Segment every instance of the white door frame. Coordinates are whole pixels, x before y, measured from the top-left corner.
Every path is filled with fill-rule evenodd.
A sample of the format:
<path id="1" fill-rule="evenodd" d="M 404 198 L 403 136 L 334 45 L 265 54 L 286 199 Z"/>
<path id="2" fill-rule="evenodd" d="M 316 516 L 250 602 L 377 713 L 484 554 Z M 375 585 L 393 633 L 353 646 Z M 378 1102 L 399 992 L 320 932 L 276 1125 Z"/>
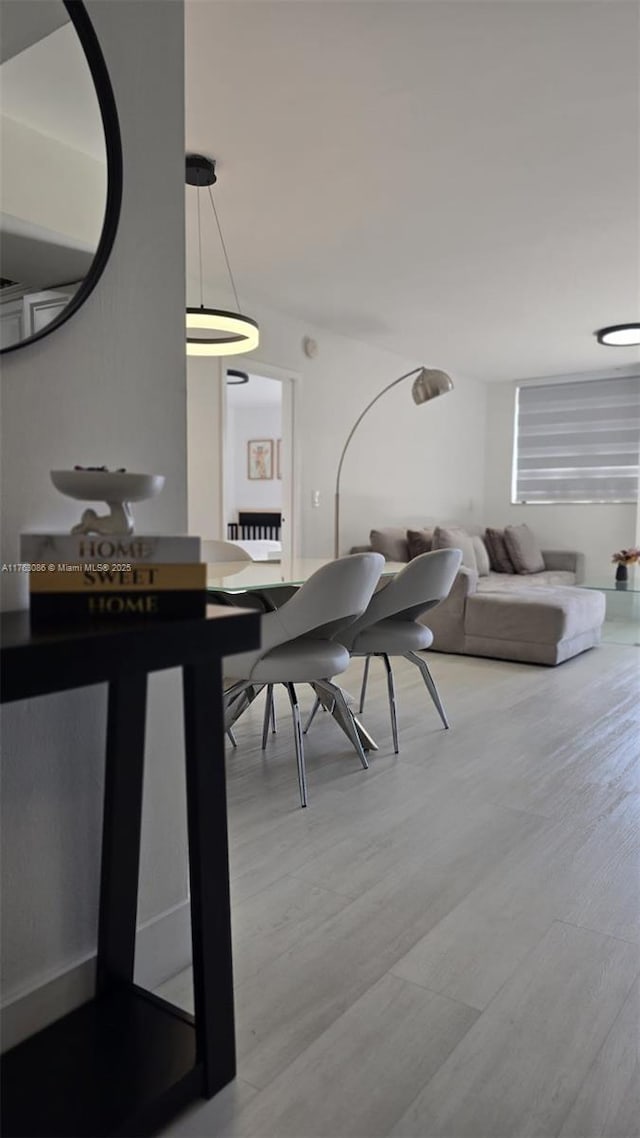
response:
<path id="1" fill-rule="evenodd" d="M 280 381 L 283 387 L 282 410 L 282 435 L 285 464 L 282 470 L 282 507 L 283 527 L 282 534 L 283 556 L 301 556 L 301 463 L 298 424 L 298 409 L 300 373 L 265 362 L 252 355 L 248 357 L 241 356 L 225 357 L 222 361 L 222 381 L 220 385 L 220 464 L 221 470 L 219 507 L 223 530 L 222 539 L 226 541 L 227 499 L 226 472 L 227 418 L 227 395 L 225 378 L 227 369 L 234 368 Z"/>

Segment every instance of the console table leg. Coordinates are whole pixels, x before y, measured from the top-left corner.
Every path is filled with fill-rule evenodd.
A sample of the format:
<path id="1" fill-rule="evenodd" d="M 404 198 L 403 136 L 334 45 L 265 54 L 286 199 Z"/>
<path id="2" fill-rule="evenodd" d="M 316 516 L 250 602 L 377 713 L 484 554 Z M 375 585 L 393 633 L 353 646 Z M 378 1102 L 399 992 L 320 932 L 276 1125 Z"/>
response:
<path id="1" fill-rule="evenodd" d="M 205 1078 L 204 1095 L 209 1098 L 234 1078 L 236 1071 L 227 821 L 222 673 L 220 660 L 208 660 L 201 664 L 185 666 L 183 670 L 186 768 L 195 1016 L 198 1058 L 204 1063 Z"/>
<path id="2" fill-rule="evenodd" d="M 97 989 L 102 990 L 113 980 L 132 981 L 134 971 L 143 785 L 147 679 L 146 673 L 132 673 L 110 683 L 108 711 L 98 944 Z"/>

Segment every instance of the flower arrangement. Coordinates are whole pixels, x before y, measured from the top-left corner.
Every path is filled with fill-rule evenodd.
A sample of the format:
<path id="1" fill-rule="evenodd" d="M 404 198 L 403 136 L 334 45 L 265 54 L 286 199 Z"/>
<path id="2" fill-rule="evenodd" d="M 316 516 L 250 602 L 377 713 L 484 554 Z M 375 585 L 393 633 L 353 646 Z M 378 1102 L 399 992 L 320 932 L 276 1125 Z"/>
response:
<path id="1" fill-rule="evenodd" d="M 632 548 L 630 549 L 624 549 L 612 555 L 612 562 L 621 565 L 628 566 L 640 562 L 640 549 L 636 548 Z"/>

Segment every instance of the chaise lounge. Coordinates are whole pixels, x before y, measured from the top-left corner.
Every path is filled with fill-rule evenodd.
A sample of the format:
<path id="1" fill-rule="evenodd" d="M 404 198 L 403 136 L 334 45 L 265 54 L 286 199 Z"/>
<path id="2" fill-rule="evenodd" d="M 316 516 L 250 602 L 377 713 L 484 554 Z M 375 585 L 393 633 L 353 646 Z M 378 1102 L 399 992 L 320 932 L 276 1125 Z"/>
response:
<path id="1" fill-rule="evenodd" d="M 424 617 L 434 636 L 432 650 L 548 665 L 556 665 L 598 644 L 605 613 L 605 599 L 602 593 L 576 587 L 583 574 L 583 557 L 579 552 L 537 549 L 533 536 L 526 526 L 506 527 L 505 531 L 486 530 L 484 537 L 469 534 L 459 527 L 450 526 L 418 531 L 395 527 L 372 530 L 368 547 L 384 554 L 387 560 L 406 561 L 429 548 L 460 547 L 463 551 L 463 562 L 448 597 Z M 517 563 L 519 540 L 526 554 L 517 569 L 512 561 L 505 560 L 505 547 L 490 547 L 489 535 L 503 534 L 509 540 Z M 536 568 L 533 572 L 525 569 L 526 557 Z"/>

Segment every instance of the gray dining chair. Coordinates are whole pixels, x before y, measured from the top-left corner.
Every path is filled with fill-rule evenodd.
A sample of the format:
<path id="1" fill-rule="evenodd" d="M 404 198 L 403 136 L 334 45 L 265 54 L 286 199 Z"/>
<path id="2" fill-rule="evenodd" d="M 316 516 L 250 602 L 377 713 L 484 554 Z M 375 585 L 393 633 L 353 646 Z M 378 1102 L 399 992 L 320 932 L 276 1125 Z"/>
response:
<path id="1" fill-rule="evenodd" d="M 395 686 L 390 656 L 402 656 L 418 667 L 445 728 L 450 726 L 435 683 L 425 659 L 417 653 L 428 648 L 434 640 L 431 630 L 417 620 L 448 595 L 462 561 L 462 551 L 455 549 L 446 549 L 423 554 L 414 559 L 373 596 L 365 612 L 336 636 L 353 657 L 365 657 L 365 663 L 359 709 L 363 711 L 371 657 L 381 657 L 386 670 L 394 752 L 399 753 Z M 319 705 L 316 700 L 304 732 L 310 727 Z"/>
<path id="2" fill-rule="evenodd" d="M 348 649 L 334 637 L 362 614 L 369 603 L 384 566 L 384 557 L 375 553 L 362 553 L 348 556 L 325 565 L 312 575 L 290 599 L 277 609 L 261 616 L 261 646 L 259 650 L 230 657 L 225 672 L 231 682 L 225 693 L 225 728 L 229 730 L 264 686 L 283 684 L 287 691 L 292 711 L 301 806 L 307 806 L 307 789 L 302 726 L 295 684 L 321 682 L 323 691 L 330 692 L 343 725 L 365 769 L 369 766 L 353 716 L 342 689 L 331 681 L 348 667 L 351 658 Z"/>

